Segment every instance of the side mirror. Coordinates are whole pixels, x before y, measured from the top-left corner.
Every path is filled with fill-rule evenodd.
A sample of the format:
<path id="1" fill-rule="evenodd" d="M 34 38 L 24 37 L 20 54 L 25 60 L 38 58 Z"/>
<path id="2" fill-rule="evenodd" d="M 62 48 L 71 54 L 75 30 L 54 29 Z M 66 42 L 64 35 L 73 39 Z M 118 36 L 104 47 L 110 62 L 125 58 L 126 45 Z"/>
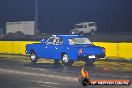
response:
<path id="1" fill-rule="evenodd" d="M 40 40 L 41 43 L 43 44 L 47 41 L 44 39 Z"/>

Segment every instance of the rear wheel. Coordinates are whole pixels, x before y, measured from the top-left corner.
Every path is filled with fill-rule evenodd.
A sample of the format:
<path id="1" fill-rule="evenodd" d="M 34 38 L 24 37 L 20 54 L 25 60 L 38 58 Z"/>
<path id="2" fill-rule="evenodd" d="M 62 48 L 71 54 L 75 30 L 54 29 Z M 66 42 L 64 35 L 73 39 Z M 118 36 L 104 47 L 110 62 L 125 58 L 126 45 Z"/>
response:
<path id="1" fill-rule="evenodd" d="M 36 63 L 38 59 L 38 58 L 35 52 L 31 52 L 30 55 L 30 59 L 32 63 Z"/>
<path id="2" fill-rule="evenodd" d="M 54 63 L 59 63 L 60 60 L 54 59 Z"/>
<path id="3" fill-rule="evenodd" d="M 71 60 L 67 54 L 63 54 L 62 57 L 62 63 L 65 65 L 71 65 L 75 62 L 72 60 Z"/>

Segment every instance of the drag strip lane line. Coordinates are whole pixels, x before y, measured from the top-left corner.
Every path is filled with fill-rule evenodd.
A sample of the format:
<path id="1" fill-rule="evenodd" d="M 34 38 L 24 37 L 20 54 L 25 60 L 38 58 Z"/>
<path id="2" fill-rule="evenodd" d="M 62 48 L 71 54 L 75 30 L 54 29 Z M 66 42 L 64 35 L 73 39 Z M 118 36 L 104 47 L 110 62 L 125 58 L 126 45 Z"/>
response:
<path id="1" fill-rule="evenodd" d="M 100 77 L 100 76 L 104 77 L 108 77 L 117 78 L 129 79 L 132 77 L 127 75 L 123 75 L 117 74 L 119 75 L 109 74 L 100 74 L 92 73 L 94 74 L 89 74 L 91 75 Z"/>
<path id="2" fill-rule="evenodd" d="M 47 88 L 60 88 L 58 87 L 48 86 L 46 85 L 40 85 Z"/>
<path id="3" fill-rule="evenodd" d="M 61 85 L 59 83 L 51 82 L 47 82 L 41 81 L 37 81 L 37 83 L 41 83 L 48 84 L 57 85 Z"/>
<path id="4" fill-rule="evenodd" d="M 97 73 L 93 73 L 89 75 L 94 76 L 101 77 L 99 76 L 104 77 L 105 75 L 105 77 L 109 76 L 107 77 L 117 78 L 128 79 L 132 79 L 132 77 L 131 76 L 126 74 L 127 75 L 123 74 L 125 75 L 118 74 L 117 76 L 117 74 L 113 75 L 115 74 L 111 74 Z M 34 68 L 21 66 L 12 66 L 15 67 L 22 67 L 26 69 L 37 70 L 49 72 L 47 71 L 53 71 L 58 72 L 54 70 L 50 70 L 39 68 Z M 4 67 L 9 67 L 9 65 L 2 65 L 2 66 L 0 66 L 0 69 L 3 69 L 1 67 L 3 66 Z M 77 73 L 75 71 L 68 71 L 67 74 L 68 72 Z M 4 68 L 4 70 L 5 70 L 5 69 Z M 75 78 L 75 77 L 74 76 L 74 78 Z"/>
<path id="5" fill-rule="evenodd" d="M 0 68 L 0 72 L 11 73 L 15 74 L 24 75 L 36 76 L 47 77 L 59 79 L 63 80 L 72 81 L 77 81 L 78 79 L 74 77 L 70 78 L 72 77 L 65 76 L 53 75 L 50 74 L 46 75 L 48 74 L 43 74 L 30 72 L 19 71 L 11 70 L 7 69 L 9 70 L 1 69 Z"/>
<path id="6" fill-rule="evenodd" d="M 131 76 L 128 76 L 128 75 L 120 75 L 119 73 L 118 75 L 113 75 L 113 74 L 104 74 L 104 73 L 92 73 L 92 74 L 90 74 L 91 76 L 96 76 L 99 77 L 102 76 L 103 78 L 104 76 L 106 77 L 109 76 L 113 78 L 122 78 L 122 79 L 128 79 L 128 78 L 131 79 Z M 46 69 L 42 69 L 42 68 L 31 68 L 31 67 L 24 67 L 24 66 L 13 66 L 13 67 L 22 67 L 27 69 L 40 70 L 40 71 L 45 71 L 48 72 L 48 71 L 54 71 L 57 72 L 57 71 L 54 70 L 46 70 Z M 9 65 L 3 65 L 3 67 L 9 67 Z M 75 71 L 69 71 L 69 72 L 72 72 L 75 73 Z M 1 65 L 0 67 L 2 67 Z M 1 69 L 1 68 L 0 68 Z M 5 69 L 4 69 L 5 70 Z"/>
<path id="7" fill-rule="evenodd" d="M 64 84 L 55 82 L 45 81 L 32 80 L 29 80 L 29 81 L 40 84 L 41 85 L 47 85 L 60 86 L 66 86 Z"/>

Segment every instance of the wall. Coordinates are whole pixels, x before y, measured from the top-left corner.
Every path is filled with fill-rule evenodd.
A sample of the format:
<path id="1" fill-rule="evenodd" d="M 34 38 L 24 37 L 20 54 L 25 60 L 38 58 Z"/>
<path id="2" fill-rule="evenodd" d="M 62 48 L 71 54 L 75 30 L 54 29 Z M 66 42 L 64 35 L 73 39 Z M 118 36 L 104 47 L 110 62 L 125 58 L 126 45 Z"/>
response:
<path id="1" fill-rule="evenodd" d="M 19 21 L 17 22 L 6 22 L 6 34 L 11 33 L 17 33 L 15 32 L 20 31 L 26 35 L 34 35 L 35 33 L 34 24 L 36 23 L 33 21 Z"/>
<path id="2" fill-rule="evenodd" d="M 25 41 L 0 41 L 0 53 L 13 54 L 25 54 L 25 45 L 28 44 L 34 43 L 35 42 Z"/>
<path id="3" fill-rule="evenodd" d="M 130 59 L 131 58 L 132 60 L 132 43 L 114 43 L 100 42 L 94 42 L 95 45 L 105 47 L 106 49 L 106 57 L 110 57 L 113 58 L 111 57 L 116 58 L 123 58 Z"/>
<path id="4" fill-rule="evenodd" d="M 110 57 L 113 58 L 111 57 L 116 58 L 114 57 L 119 58 L 124 58 L 129 59 L 127 58 L 131 59 L 130 58 L 132 59 L 132 43 L 114 43 L 100 42 L 94 42 L 95 45 L 105 47 L 106 49 L 106 57 Z M 28 44 L 35 43 L 37 42 L 27 41 L 0 41 L 0 53 L 13 54 L 25 54 L 25 45 Z"/>

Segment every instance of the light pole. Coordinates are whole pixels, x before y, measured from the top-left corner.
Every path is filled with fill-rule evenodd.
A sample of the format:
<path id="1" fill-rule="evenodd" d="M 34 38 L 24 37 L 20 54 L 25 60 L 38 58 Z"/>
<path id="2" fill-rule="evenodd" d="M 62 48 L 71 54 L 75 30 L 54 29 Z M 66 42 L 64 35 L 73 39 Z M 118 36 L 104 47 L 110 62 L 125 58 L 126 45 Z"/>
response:
<path id="1" fill-rule="evenodd" d="M 0 39 L 4 38 L 3 37 L 3 28 L 0 28 Z"/>
<path id="2" fill-rule="evenodd" d="M 34 7 L 35 13 L 34 19 L 35 23 L 35 27 L 34 25 L 35 29 L 35 34 L 38 34 L 39 33 L 38 28 L 38 0 L 34 0 L 34 4 L 35 8 Z"/>

